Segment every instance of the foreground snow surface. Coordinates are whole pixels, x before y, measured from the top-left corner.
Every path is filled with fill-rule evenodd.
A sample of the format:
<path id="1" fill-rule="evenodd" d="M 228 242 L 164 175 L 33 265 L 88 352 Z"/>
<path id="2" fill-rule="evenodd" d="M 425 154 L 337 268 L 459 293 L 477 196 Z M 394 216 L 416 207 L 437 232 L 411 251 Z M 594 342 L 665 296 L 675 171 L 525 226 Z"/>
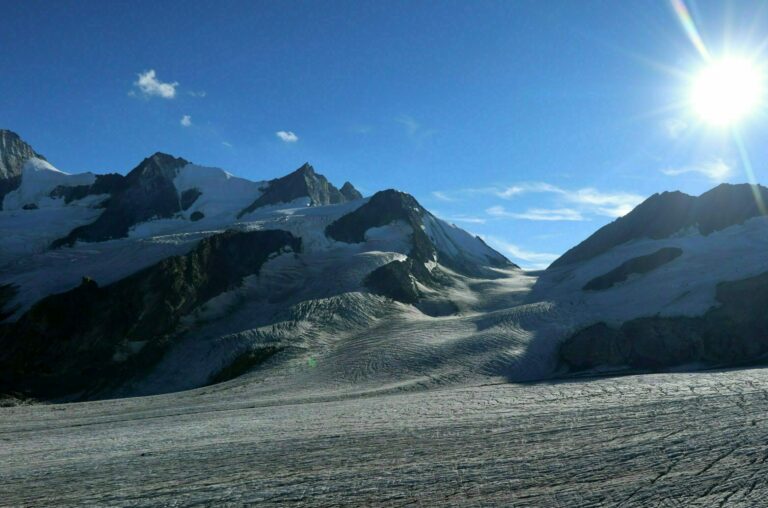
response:
<path id="1" fill-rule="evenodd" d="M 169 395 L 61 405 L 24 406 L 0 409 L 0 504 L 7 506 L 185 506 L 189 505 L 330 506 L 489 506 L 765 506 L 768 496 L 766 440 L 768 429 L 768 369 L 687 374 L 664 374 L 534 385 L 496 384 L 456 386 L 442 390 L 410 391 L 400 386 L 330 392 L 270 393 L 246 377 L 217 386 Z"/>

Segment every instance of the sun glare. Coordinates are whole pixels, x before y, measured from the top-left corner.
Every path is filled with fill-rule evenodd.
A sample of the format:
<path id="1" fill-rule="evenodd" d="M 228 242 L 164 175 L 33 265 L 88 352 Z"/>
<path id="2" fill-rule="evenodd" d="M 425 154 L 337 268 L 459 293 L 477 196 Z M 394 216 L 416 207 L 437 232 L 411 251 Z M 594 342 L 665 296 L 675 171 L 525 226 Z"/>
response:
<path id="1" fill-rule="evenodd" d="M 723 127 L 734 125 L 758 109 L 764 99 L 764 75 L 760 68 L 748 60 L 740 58 L 727 58 L 711 63 L 696 76 L 693 84 L 691 100 L 694 111 L 708 124 Z"/>

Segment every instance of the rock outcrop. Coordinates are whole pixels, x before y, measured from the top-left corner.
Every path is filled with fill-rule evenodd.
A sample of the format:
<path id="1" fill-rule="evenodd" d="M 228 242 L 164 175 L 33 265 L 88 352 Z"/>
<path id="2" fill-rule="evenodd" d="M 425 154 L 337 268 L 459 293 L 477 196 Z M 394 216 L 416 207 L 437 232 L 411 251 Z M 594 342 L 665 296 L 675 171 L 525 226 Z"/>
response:
<path id="1" fill-rule="evenodd" d="M 36 304 L 17 321 L 0 326 L 0 392 L 18 392 L 45 398 L 72 395 L 82 398 L 136 375 L 157 361 L 179 331 L 180 319 L 211 298 L 239 285 L 245 276 L 257 274 L 269 257 L 281 251 L 301 251 L 301 241 L 284 230 L 244 231 L 230 231 L 205 238 L 188 254 L 169 258 L 103 288 L 87 277 L 80 286 L 64 293 L 48 296 Z"/>
<path id="2" fill-rule="evenodd" d="M 736 366 L 759 362 L 768 355 L 768 313 L 764 312 L 768 304 L 768 272 L 758 276 L 736 281 L 724 282 L 717 287 L 717 300 L 719 304 L 700 317 L 645 317 L 626 321 L 618 328 L 598 323 L 577 332 L 560 344 L 558 356 L 561 367 L 569 373 L 591 369 L 620 369 L 658 371 L 688 364 L 699 364 L 707 366 Z"/>
<path id="3" fill-rule="evenodd" d="M 589 281 L 582 289 L 587 290 L 596 291 L 608 289 L 615 285 L 625 281 L 632 275 L 639 275 L 647 273 L 668 263 L 679 257 L 683 253 L 682 249 L 674 247 L 667 247 L 650 254 L 636 257 L 626 261 L 616 268 L 603 275 L 597 277 Z"/>

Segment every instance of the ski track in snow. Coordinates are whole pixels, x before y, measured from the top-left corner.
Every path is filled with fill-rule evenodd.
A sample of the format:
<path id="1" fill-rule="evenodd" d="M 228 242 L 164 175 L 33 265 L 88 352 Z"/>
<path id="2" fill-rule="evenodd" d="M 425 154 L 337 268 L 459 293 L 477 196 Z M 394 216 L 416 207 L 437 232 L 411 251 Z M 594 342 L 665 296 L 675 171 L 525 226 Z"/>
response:
<path id="1" fill-rule="evenodd" d="M 748 370 L 683 374 L 664 374 L 534 385 L 494 384 L 462 386 L 410 393 L 405 386 L 359 386 L 354 390 L 318 391 L 307 385 L 303 393 L 276 394 L 247 378 L 207 388 L 167 395 L 60 405 L 23 406 L 0 409 L 0 504 L 7 506 L 187 506 L 191 505 L 328 506 L 762 506 L 768 501 L 768 484 L 765 480 L 768 428 L 768 370 Z"/>

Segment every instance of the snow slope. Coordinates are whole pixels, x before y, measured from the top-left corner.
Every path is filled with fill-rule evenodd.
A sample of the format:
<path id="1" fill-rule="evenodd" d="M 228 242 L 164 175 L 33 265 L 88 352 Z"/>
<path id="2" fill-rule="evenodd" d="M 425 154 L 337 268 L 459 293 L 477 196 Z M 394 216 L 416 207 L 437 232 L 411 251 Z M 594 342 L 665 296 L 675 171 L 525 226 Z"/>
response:
<path id="1" fill-rule="evenodd" d="M 174 181 L 174 185 L 180 194 L 187 190 L 196 189 L 200 191 L 201 195 L 184 214 L 185 219 L 198 210 L 206 215 L 203 220 L 213 222 L 232 221 L 239 212 L 261 195 L 261 190 L 267 182 L 256 182 L 234 176 L 226 171 L 219 169 L 190 164 L 180 169 Z"/>
<path id="2" fill-rule="evenodd" d="M 50 198 L 50 194 L 57 186 L 67 186 L 90 185 L 95 181 L 95 176 L 91 173 L 86 173 L 71 175 L 57 169 L 45 160 L 33 158 L 25 162 L 22 172 L 22 178 L 20 187 L 4 196 L 2 211 L 21 209 L 24 205 L 33 204 L 41 208 L 55 207 L 59 208 L 64 206 L 64 199 Z M 94 201 L 94 197 L 90 197 L 85 207 Z M 80 206 L 85 205 L 80 202 Z"/>
<path id="3" fill-rule="evenodd" d="M 578 330 L 601 320 L 613 324 L 644 316 L 699 316 L 715 305 L 715 287 L 724 280 L 736 280 L 768 271 L 768 218 L 758 217 L 704 236 L 693 228 L 664 239 L 636 239 L 587 260 L 534 275 L 515 269 L 492 268 L 496 253 L 477 238 L 425 212 L 419 225 L 438 251 L 486 268 L 470 276 L 428 260 L 427 267 L 443 279 L 437 287 L 414 281 L 424 297 L 412 306 L 371 294 L 365 287 L 366 276 L 381 266 L 406 259 L 412 248 L 412 225 L 399 220 L 366 229 L 362 243 L 338 242 L 324 233 L 328 225 L 368 204 L 371 198 L 324 206 L 310 206 L 309 197 L 263 206 L 237 218 L 260 194 L 266 182 L 250 182 L 218 169 L 189 164 L 179 169 L 172 182 L 179 196 L 193 189 L 199 194 L 189 207 L 175 216 L 136 224 L 125 238 L 92 243 L 77 242 L 73 247 L 51 250 L 46 246 L 69 229 L 94 219 L 101 211 L 93 207 L 98 195 L 64 205 L 48 195 L 57 185 L 90 185 L 94 175 L 65 175 L 43 161 L 31 160 L 25 167 L 21 188 L 5 197 L 11 209 L 0 211 L 0 283 L 18 285 L 19 291 L 10 304 L 20 306 L 13 318 L 17 318 L 43 296 L 76 288 L 84 275 L 105 286 L 167 257 L 187 253 L 200 239 L 229 229 L 246 230 L 282 229 L 302 239 L 302 252 L 278 255 L 237 288 L 215 297 L 184 319 L 178 340 L 154 370 L 121 388 L 120 395 L 147 394 L 186 389 L 205 384 L 241 355 L 272 346 L 280 351 L 253 373 L 253 381 L 282 390 L 302 390 L 303 386 L 352 388 L 364 385 L 438 386 L 495 379 L 534 380 L 554 374 L 557 344 Z M 627 261 L 667 247 L 681 248 L 682 255 L 669 263 L 601 291 L 584 291 L 585 284 Z M 19 209 L 30 200 L 40 207 L 35 210 Z M 205 215 L 201 220 L 189 220 L 196 211 Z"/>

